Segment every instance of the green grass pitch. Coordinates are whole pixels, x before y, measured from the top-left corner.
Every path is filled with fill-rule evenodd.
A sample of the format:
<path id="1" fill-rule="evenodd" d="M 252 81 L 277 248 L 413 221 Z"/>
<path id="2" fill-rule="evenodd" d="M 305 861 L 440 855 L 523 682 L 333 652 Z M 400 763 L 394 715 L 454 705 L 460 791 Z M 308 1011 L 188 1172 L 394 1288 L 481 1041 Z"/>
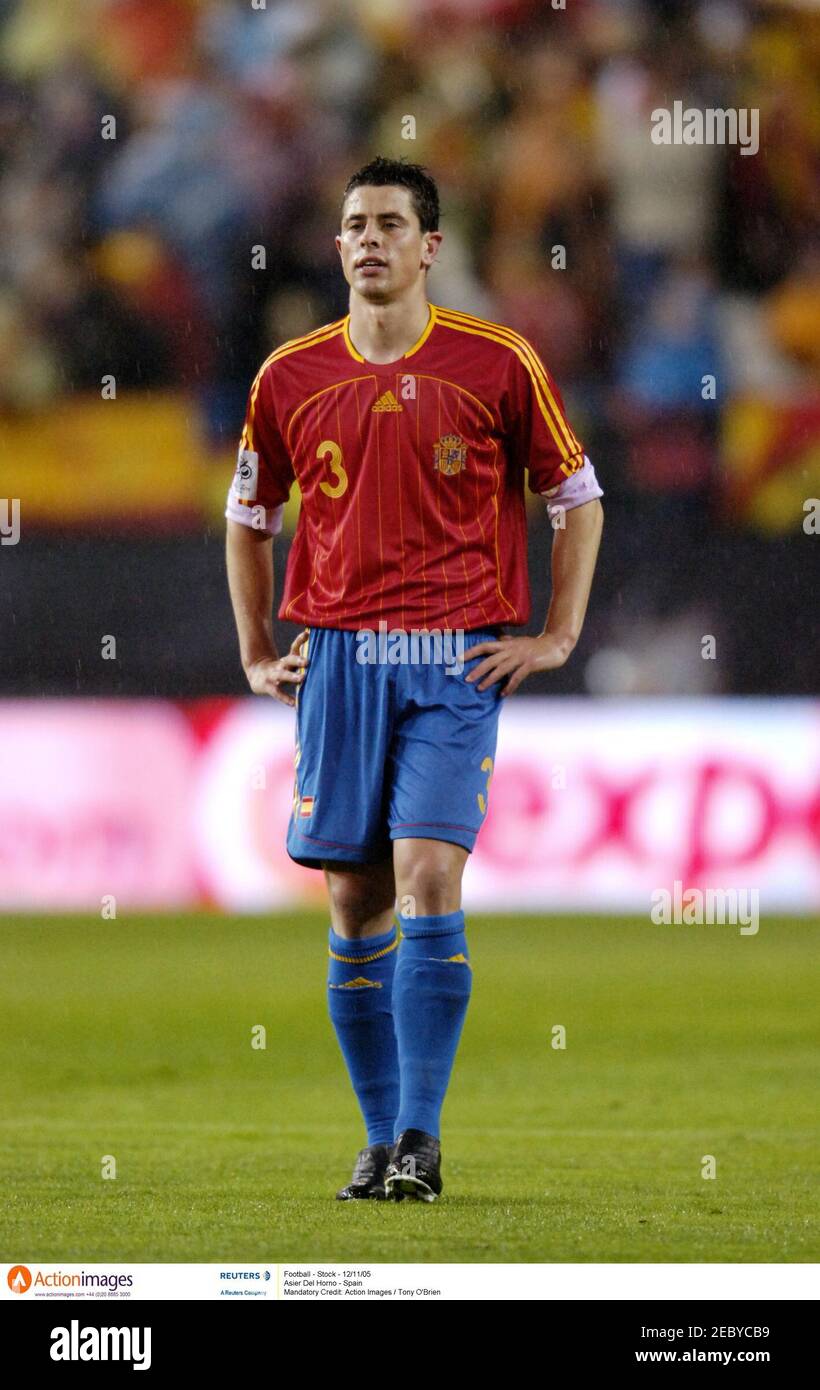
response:
<path id="1" fill-rule="evenodd" d="M 438 1203 L 338 1203 L 333 1198 L 366 1138 L 325 1007 L 327 931 L 325 915 L 307 913 L 248 919 L 199 916 L 0 918 L 2 1002 L 2 1258 L 9 1262 L 765 1261 L 804 1262 L 820 1258 L 817 1223 L 816 1054 L 818 923 L 765 918 L 755 938 L 728 926 L 655 926 L 638 919 L 468 916 L 474 990 L 443 1116 L 443 1197 Z M 268 1030 L 265 1051 L 250 1047 L 253 1026 Z M 116 1158 L 116 1179 L 100 1177 L 104 1155 Z M 566 1028 L 566 1050 L 551 1046 L 554 1025 Z M 701 1176 L 706 1154 L 717 1162 L 714 1181 Z"/>

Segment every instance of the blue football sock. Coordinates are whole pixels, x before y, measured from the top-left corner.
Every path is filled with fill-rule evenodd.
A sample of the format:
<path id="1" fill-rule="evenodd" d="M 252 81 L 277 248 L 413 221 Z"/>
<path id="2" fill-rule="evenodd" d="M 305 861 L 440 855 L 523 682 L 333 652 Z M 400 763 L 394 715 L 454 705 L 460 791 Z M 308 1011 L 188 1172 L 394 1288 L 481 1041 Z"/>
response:
<path id="1" fill-rule="evenodd" d="M 398 1049 L 401 1083 L 400 1106 L 394 1129 L 394 1139 L 407 1129 L 418 1129 L 439 1138 L 440 1116 L 471 993 L 472 976 L 462 910 L 449 914 L 411 918 L 400 915 L 402 935 L 393 985 L 393 1013 Z"/>
<path id="2" fill-rule="evenodd" d="M 350 941 L 329 930 L 328 1009 L 366 1125 L 368 1146 L 380 1142 L 392 1143 L 395 1116 L 399 1106 L 399 1079 L 398 1056 L 392 1011 L 392 990 L 398 952 L 398 934 L 395 924 L 385 934 Z"/>

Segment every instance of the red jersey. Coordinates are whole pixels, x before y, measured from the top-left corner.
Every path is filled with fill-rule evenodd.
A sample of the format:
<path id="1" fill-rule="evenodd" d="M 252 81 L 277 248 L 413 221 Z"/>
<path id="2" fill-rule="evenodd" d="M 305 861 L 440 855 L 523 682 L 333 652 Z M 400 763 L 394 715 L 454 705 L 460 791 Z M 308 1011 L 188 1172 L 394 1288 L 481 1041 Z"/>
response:
<path id="1" fill-rule="evenodd" d="M 279 618 L 314 626 L 338 628 L 464 628 L 525 624 L 530 614 L 524 484 L 526 468 L 531 492 L 546 493 L 583 467 L 584 450 L 567 422 L 558 389 L 532 346 L 513 330 L 465 313 L 433 305 L 425 332 L 403 357 L 387 364 L 370 364 L 355 350 L 349 335 L 349 315 L 277 348 L 261 367 L 250 392 L 231 504 L 268 518 L 285 503 L 295 480 L 301 490 L 301 510 L 289 557 Z"/>

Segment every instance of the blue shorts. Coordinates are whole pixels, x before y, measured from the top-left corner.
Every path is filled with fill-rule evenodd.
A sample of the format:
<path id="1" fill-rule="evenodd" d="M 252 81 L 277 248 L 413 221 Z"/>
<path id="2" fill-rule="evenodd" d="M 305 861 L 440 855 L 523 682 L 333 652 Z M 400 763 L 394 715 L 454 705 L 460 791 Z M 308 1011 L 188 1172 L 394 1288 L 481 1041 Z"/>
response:
<path id="1" fill-rule="evenodd" d="M 402 655 L 412 658 L 393 665 L 381 659 L 363 665 L 361 635 L 349 630 L 314 628 L 309 631 L 307 673 L 297 695 L 294 799 L 287 839 L 287 852 L 297 863 L 317 868 L 328 862 L 372 863 L 391 857 L 393 840 L 411 836 L 455 842 L 471 852 L 487 811 L 488 789 L 495 755 L 502 681 L 482 692 L 465 681 L 472 665 L 467 658 L 470 647 L 498 636 L 496 629 L 463 634 L 464 663 L 461 672 L 446 663 L 454 651 L 438 649 L 439 660 L 427 660 L 411 647 Z"/>

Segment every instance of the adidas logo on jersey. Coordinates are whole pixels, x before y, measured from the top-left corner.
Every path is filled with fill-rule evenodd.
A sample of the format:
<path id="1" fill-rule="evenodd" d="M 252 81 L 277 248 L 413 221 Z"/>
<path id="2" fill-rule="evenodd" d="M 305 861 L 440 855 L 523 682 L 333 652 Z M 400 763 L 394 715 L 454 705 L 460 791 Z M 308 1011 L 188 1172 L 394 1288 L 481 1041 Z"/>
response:
<path id="1" fill-rule="evenodd" d="M 397 400 L 392 391 L 388 389 L 377 400 L 372 408 L 372 412 L 393 412 L 402 411 L 403 407 Z"/>

